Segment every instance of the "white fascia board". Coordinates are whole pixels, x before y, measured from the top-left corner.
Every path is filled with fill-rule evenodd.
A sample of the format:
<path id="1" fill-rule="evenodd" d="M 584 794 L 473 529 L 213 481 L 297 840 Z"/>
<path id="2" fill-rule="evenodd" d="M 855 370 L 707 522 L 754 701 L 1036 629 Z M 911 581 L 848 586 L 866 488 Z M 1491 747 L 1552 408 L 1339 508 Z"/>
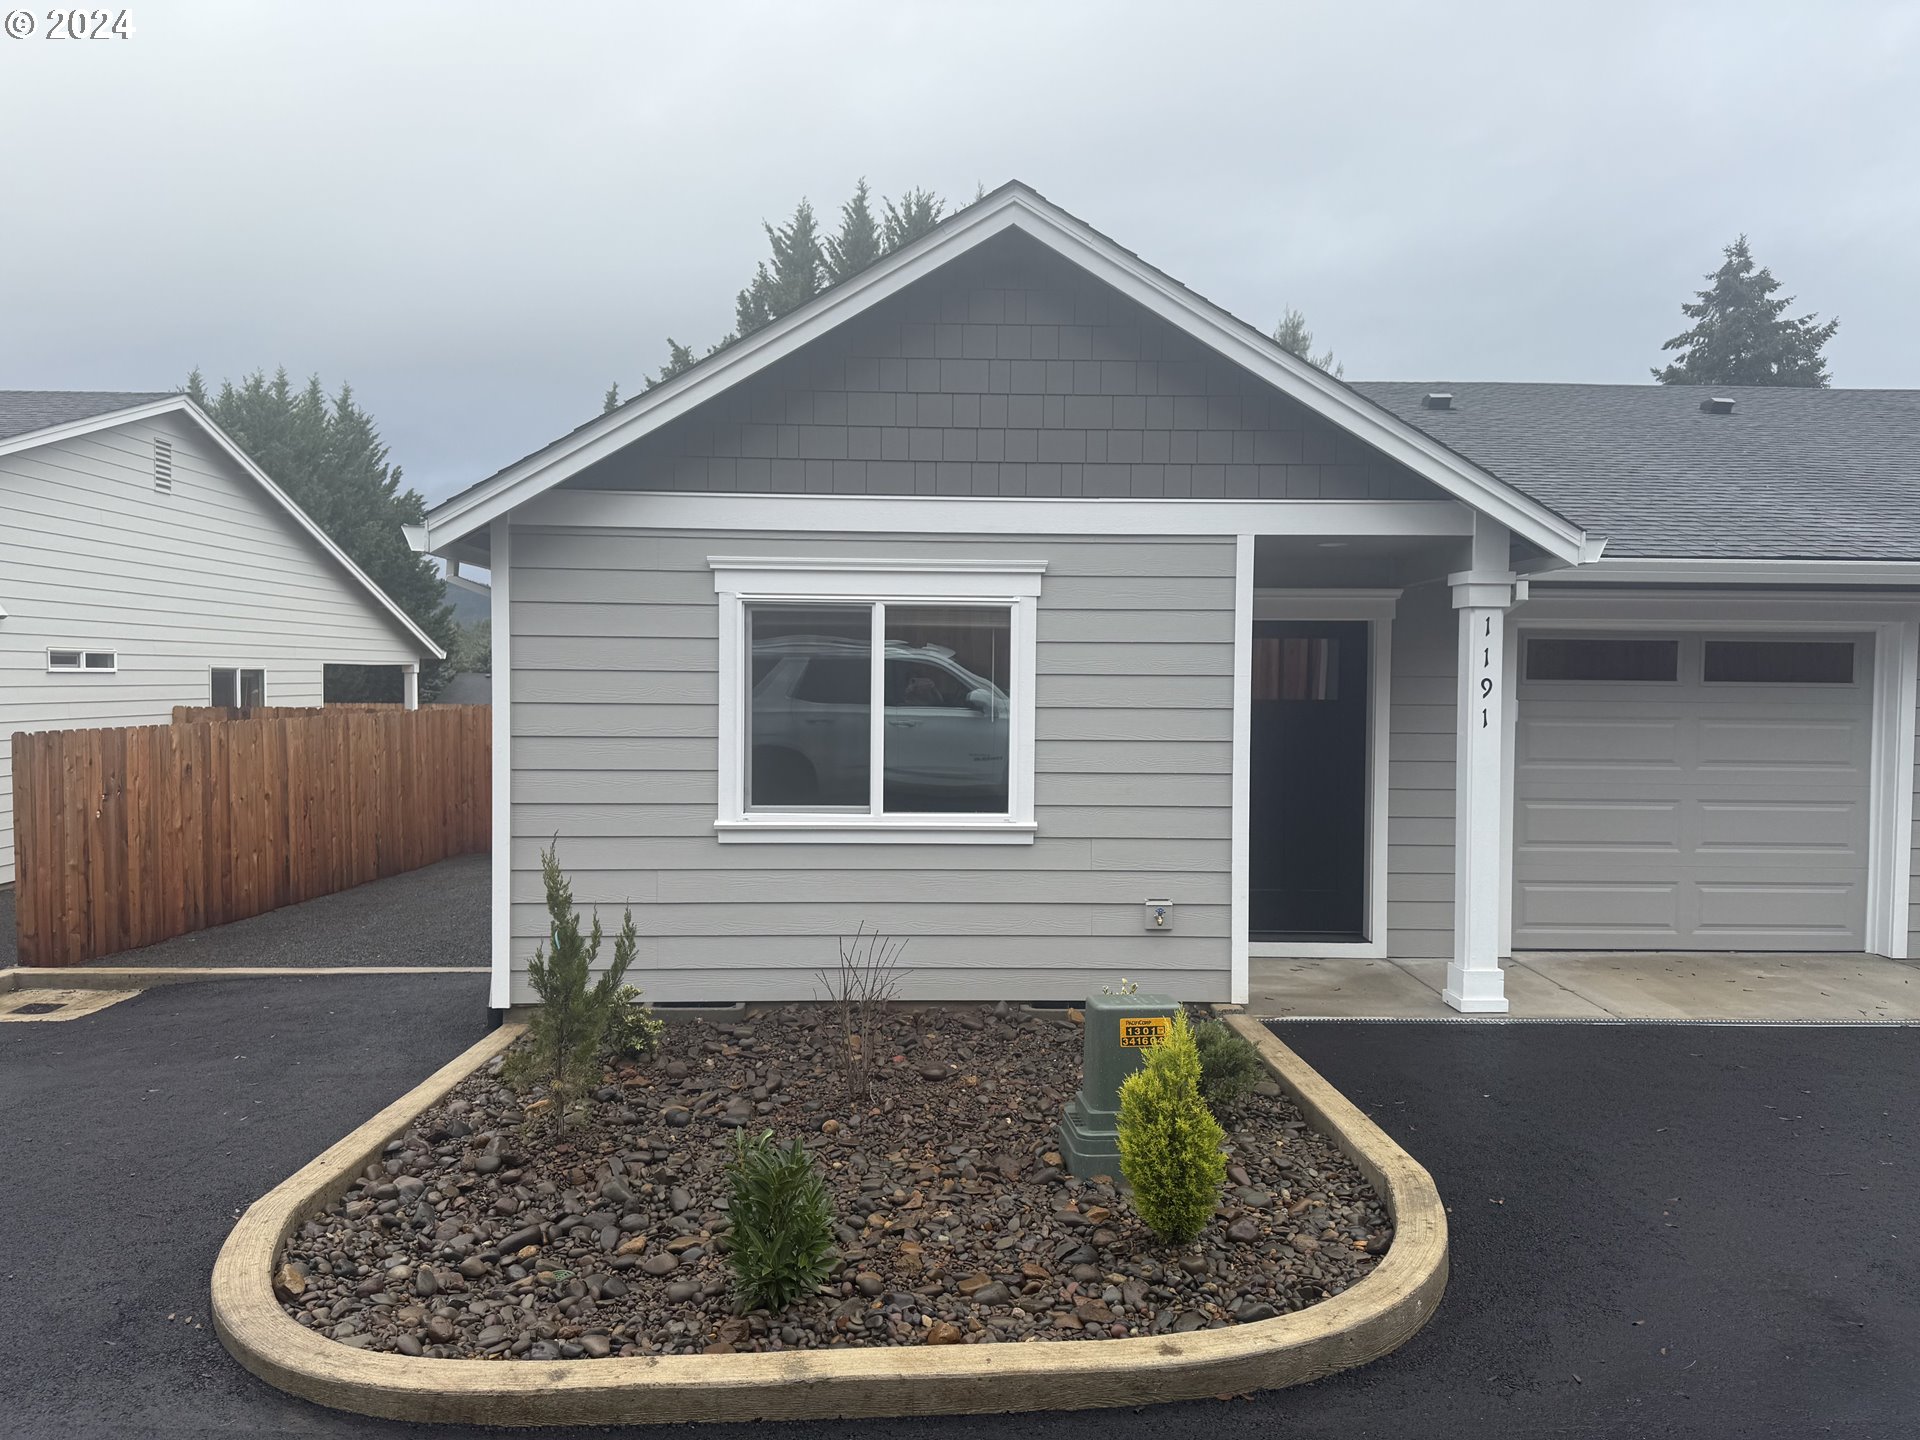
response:
<path id="1" fill-rule="evenodd" d="M 515 513 L 515 524 L 524 528 L 724 529 L 805 533 L 823 530 L 881 533 L 1162 536 L 1284 535 L 1458 537 L 1474 533 L 1474 511 L 1455 501 L 1182 500 L 1045 497 L 1018 498 L 552 490 L 531 500 Z"/>
<path id="2" fill-rule="evenodd" d="M 1877 585 L 1920 584 L 1920 561 L 1900 560 L 1665 558 L 1618 557 L 1571 569 L 1534 573 L 1531 578 L 1542 585 L 1603 582 L 1624 584 Z"/>
<path id="3" fill-rule="evenodd" d="M 0 443 L 0 455 L 22 451 L 176 412 L 194 421 L 242 471 L 263 488 L 269 496 L 398 622 L 434 659 L 445 659 L 445 653 L 311 520 L 188 396 L 177 396 L 23 434 Z"/>
<path id="4" fill-rule="evenodd" d="M 1016 188 L 964 212 L 937 230 L 689 372 L 569 435 L 428 513 L 429 547 L 437 549 L 617 451 L 881 301 L 956 256 L 1009 229 L 1018 229 L 1325 418 L 1546 551 L 1572 563 L 1590 557 L 1591 544 L 1583 530 L 1331 377 L 1028 191 Z"/>

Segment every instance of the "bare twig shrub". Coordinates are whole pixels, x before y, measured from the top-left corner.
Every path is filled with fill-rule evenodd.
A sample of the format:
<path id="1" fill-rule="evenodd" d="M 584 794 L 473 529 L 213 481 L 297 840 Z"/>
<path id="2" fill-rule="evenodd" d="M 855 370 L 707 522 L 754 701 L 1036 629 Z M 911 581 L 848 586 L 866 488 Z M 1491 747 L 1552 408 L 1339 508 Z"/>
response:
<path id="1" fill-rule="evenodd" d="M 909 971 L 899 968 L 897 963 L 908 942 L 876 932 L 866 932 L 863 924 L 851 940 L 842 937 L 838 942 L 838 967 L 818 973 L 818 978 L 837 1019 L 842 1073 L 850 1101 L 864 1101 L 868 1096 L 876 1042 L 874 1036 L 878 1024 Z"/>

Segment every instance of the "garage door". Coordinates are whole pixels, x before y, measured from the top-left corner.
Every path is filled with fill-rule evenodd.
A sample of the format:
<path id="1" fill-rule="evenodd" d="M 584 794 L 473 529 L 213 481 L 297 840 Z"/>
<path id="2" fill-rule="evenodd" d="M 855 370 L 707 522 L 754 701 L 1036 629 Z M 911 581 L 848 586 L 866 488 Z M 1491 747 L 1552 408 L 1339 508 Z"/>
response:
<path id="1" fill-rule="evenodd" d="M 1514 946 L 1525 949 L 1859 950 L 1864 943 L 1871 724 L 1871 637 L 1696 635 L 1529 635 L 1522 653 L 1515 773 Z"/>

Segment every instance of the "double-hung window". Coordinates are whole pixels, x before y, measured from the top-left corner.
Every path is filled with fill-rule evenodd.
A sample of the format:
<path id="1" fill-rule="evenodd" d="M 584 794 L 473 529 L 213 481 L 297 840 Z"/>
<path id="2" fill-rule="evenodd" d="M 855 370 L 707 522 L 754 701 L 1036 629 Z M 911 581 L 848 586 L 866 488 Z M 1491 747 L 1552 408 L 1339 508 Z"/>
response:
<path id="1" fill-rule="evenodd" d="M 719 608 L 719 791 L 716 830 L 721 841 L 1031 843 L 1033 833 L 1034 620 L 1044 562 L 712 557 Z"/>

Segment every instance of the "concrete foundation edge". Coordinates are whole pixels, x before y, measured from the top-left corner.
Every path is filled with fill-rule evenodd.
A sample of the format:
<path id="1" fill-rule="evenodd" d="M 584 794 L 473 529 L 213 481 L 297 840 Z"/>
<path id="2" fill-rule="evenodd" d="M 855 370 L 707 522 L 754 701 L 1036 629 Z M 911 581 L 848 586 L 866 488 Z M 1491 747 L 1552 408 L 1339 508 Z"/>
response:
<path id="1" fill-rule="evenodd" d="M 324 1406 L 395 1420 L 514 1426 L 840 1418 L 1052 1410 L 1142 1405 L 1297 1385 L 1380 1358 L 1407 1341 L 1433 1315 L 1448 1277 L 1446 1214 L 1428 1172 L 1256 1021 L 1234 1014 L 1227 1022 L 1256 1045 L 1272 1073 L 1314 1124 L 1343 1148 L 1377 1187 L 1396 1224 L 1395 1245 L 1372 1273 L 1344 1293 L 1299 1313 L 1221 1330 L 1123 1340 L 540 1362 L 425 1359 L 359 1351 L 316 1335 L 286 1315 L 271 1293 L 271 1273 L 283 1241 L 304 1219 L 332 1201 L 417 1116 L 517 1039 L 523 1027 L 503 1025 L 255 1202 L 236 1225 L 219 1254 L 212 1276 L 212 1314 L 218 1338 L 246 1369 L 276 1387 Z"/>

